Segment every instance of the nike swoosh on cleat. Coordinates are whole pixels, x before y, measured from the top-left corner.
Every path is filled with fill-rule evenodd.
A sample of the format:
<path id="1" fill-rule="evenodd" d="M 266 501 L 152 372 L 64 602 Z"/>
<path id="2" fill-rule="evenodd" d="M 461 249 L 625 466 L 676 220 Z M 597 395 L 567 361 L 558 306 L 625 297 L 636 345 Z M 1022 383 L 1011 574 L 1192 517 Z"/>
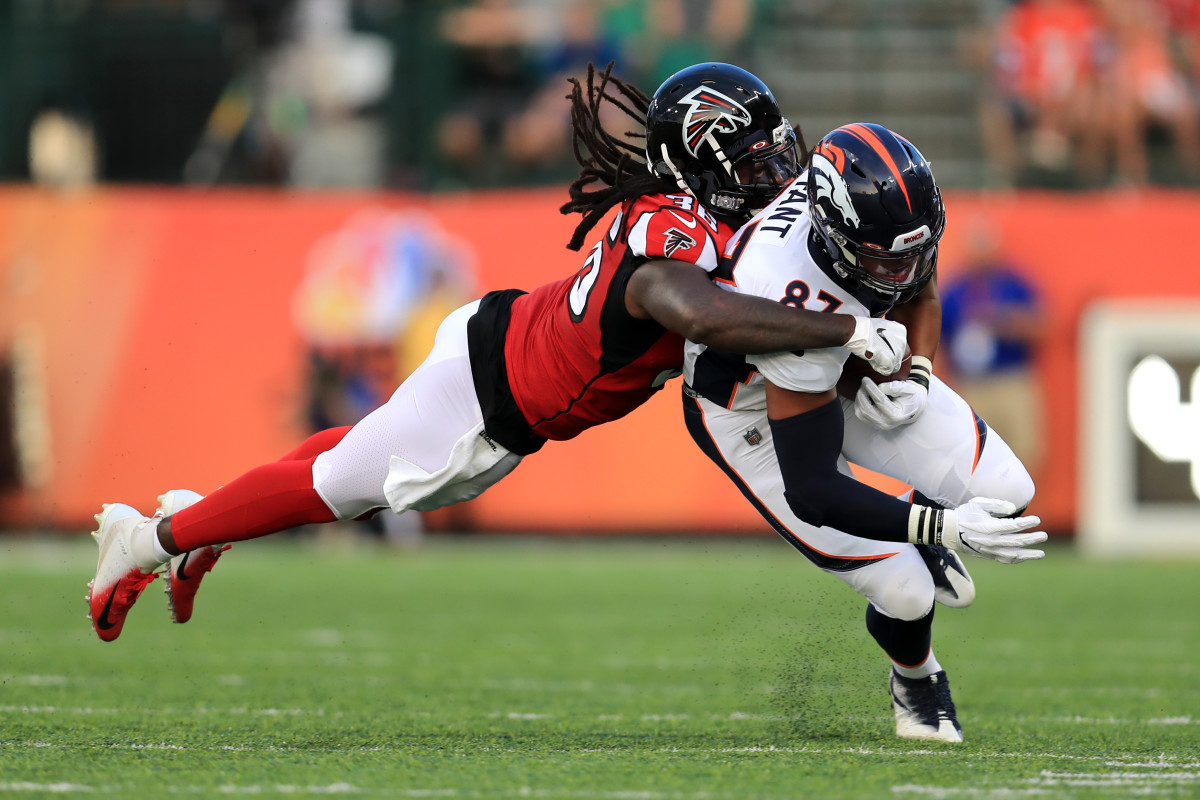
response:
<path id="1" fill-rule="evenodd" d="M 175 571 L 175 574 L 178 579 L 185 580 L 191 580 L 185 573 L 185 570 L 191 551 L 184 554 L 183 558 L 180 562 L 178 567 Z"/>
<path id="2" fill-rule="evenodd" d="M 109 621 L 108 617 L 116 592 L 116 586 L 110 594 L 105 606 L 100 616 L 96 621 L 96 627 L 101 630 L 109 630 L 117 624 Z"/>

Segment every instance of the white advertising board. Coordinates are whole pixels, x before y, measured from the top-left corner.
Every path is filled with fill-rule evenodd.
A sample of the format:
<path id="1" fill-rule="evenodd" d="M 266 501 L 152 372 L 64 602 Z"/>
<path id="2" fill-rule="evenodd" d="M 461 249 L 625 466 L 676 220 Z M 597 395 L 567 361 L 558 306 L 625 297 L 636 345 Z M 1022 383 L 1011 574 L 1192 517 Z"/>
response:
<path id="1" fill-rule="evenodd" d="M 1098 555 L 1200 555 L 1200 298 L 1196 302 L 1162 301 L 1103 301 L 1088 308 L 1081 325 L 1080 395 L 1079 544 L 1087 552 Z"/>

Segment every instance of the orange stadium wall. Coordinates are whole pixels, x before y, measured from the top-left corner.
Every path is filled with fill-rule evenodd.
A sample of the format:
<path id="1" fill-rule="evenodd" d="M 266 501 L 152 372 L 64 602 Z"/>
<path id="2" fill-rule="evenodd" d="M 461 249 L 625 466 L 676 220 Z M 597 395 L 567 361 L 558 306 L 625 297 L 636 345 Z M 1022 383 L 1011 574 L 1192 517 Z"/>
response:
<path id="1" fill-rule="evenodd" d="M 208 492 L 259 462 L 276 459 L 304 437 L 301 409 L 305 351 L 292 319 L 291 302 L 313 245 L 365 208 L 419 208 L 474 251 L 480 290 L 533 286 L 577 270 L 582 257 L 563 248 L 574 222 L 556 213 L 562 191 L 520 191 L 427 197 L 378 195 L 112 189 L 70 195 L 12 186 L 0 189 L 0 356 L 19 362 L 17 416 L 25 459 L 25 485 L 0 494 L 0 527 L 83 529 L 102 502 L 117 500 L 152 509 L 156 494 L 181 485 Z M 996 196 L 950 193 L 950 221 L 941 259 L 943 277 L 954 272 L 969 219 L 985 214 L 1003 235 L 1005 253 L 1028 268 L 1044 291 L 1049 322 L 1039 367 L 1046 389 L 1048 452 L 1033 509 L 1053 531 L 1071 532 L 1076 515 L 1078 418 L 1077 332 L 1081 311 L 1097 297 L 1200 296 L 1200 270 L 1178 249 L 1178 233 L 1200 222 L 1200 195 L 1158 192 L 1110 195 L 1008 194 Z M 717 469 L 703 458 L 683 430 L 677 382 L 625 420 L 587 432 L 570 443 L 551 443 L 508 478 L 444 523 L 494 531 L 612 532 L 766 532 L 766 528 Z"/>

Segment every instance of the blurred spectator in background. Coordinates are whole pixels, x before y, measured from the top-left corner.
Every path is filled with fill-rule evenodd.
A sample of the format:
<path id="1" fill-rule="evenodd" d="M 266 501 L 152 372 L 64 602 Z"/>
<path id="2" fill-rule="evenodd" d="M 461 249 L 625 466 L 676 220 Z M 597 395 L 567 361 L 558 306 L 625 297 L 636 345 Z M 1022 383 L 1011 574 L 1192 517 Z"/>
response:
<path id="1" fill-rule="evenodd" d="M 500 160 L 497 144 L 502 140 L 506 127 L 519 112 L 530 92 L 530 70 L 527 60 L 527 45 L 544 33 L 545 18 L 527 12 L 509 0 L 475 0 L 459 8 L 447 11 L 441 19 L 440 33 L 455 49 L 454 79 L 451 93 L 458 101 L 442 121 L 437 142 L 444 157 L 463 180 L 495 180 Z"/>
<path id="2" fill-rule="evenodd" d="M 1174 164 L 1176 177 L 1192 181 L 1200 177 L 1200 119 L 1187 79 L 1175 62 L 1169 30 L 1169 16 L 1162 4 L 1148 0 L 1102 0 L 1117 48 L 1112 83 L 1115 104 L 1113 141 L 1118 179 L 1126 185 L 1145 185 L 1149 177 L 1147 134 L 1156 127 L 1169 132 L 1177 154 Z"/>
<path id="3" fill-rule="evenodd" d="M 443 120 L 438 141 L 443 155 L 457 171 L 459 180 L 474 183 L 520 183 L 564 178 L 575 170 L 568 146 L 570 128 L 567 78 L 584 75 L 588 63 L 606 64 L 619 56 L 618 48 L 599 23 L 603 4 L 576 0 L 476 0 L 442 15 L 441 34 L 455 47 L 456 73 L 454 96 L 459 100 Z"/>
<path id="4" fill-rule="evenodd" d="M 1038 292 L 1021 270 L 1001 257 L 996 231 L 983 220 L 974 220 L 969 234 L 967 259 L 964 268 L 941 282 L 942 322 L 942 346 L 939 352 L 949 360 L 951 383 L 979 415 L 1000 433 L 1033 474 L 1042 457 L 1042 396 L 1035 372 L 1038 338 L 1042 325 Z"/>
<path id="5" fill-rule="evenodd" d="M 994 175 L 1004 185 L 1016 185 L 1030 166 L 1062 173 L 1073 169 L 1093 184 L 1101 181 L 1104 172 L 1103 149 L 1112 129 L 1111 100 L 1101 88 L 1100 77 L 1112 63 L 1112 45 L 1100 14 L 1087 0 L 1021 0 L 1005 11 L 995 29 L 991 47 L 991 79 L 981 106 L 982 128 Z"/>
<path id="6" fill-rule="evenodd" d="M 569 149 L 570 134 L 569 78 L 582 78 L 589 63 L 604 65 L 619 58 L 617 41 L 603 30 L 600 23 L 600 4 L 580 0 L 561 6 L 557 32 L 552 39 L 540 46 L 534 60 L 536 89 L 534 95 L 517 116 L 511 120 L 504 133 L 504 153 L 520 170 L 558 168 L 553 177 L 570 176 L 575 170 L 575 163 Z"/>
<path id="7" fill-rule="evenodd" d="M 604 14 L 605 26 L 623 46 L 620 60 L 623 69 L 639 76 L 639 80 L 647 85 L 656 86 L 671 75 L 689 65 L 708 61 L 739 62 L 742 54 L 739 49 L 744 44 L 752 26 L 755 5 L 753 0 L 609 0 Z"/>
<path id="8" fill-rule="evenodd" d="M 200 143 L 183 168 L 189 183 L 212 184 L 233 179 L 304 186 L 375 186 L 382 183 L 386 170 L 386 132 L 378 109 L 391 88 L 392 44 L 381 36 L 353 31 L 351 23 L 353 0 L 231 0 L 228 5 L 232 41 L 236 42 L 238 69 L 213 108 Z"/>
<path id="9" fill-rule="evenodd" d="M 570 128 L 567 78 L 583 76 L 589 62 L 600 66 L 619 59 L 624 71 L 647 85 L 655 85 L 681 68 L 698 62 L 738 60 L 736 48 L 745 41 L 753 16 L 753 2 L 746 0 L 474 0 L 443 14 L 440 33 L 455 48 L 457 105 L 444 117 L 437 140 L 443 156 L 455 170 L 458 183 L 521 183 L 555 181 L 573 175 L 575 166 L 569 150 Z"/>
<path id="10" fill-rule="evenodd" d="M 82 188 L 90 186 L 96 181 L 98 170 L 98 156 L 96 138 L 92 124 L 82 116 L 57 108 L 48 108 L 37 115 L 29 130 L 29 170 L 31 179 L 40 185 L 61 188 Z"/>
<path id="11" fill-rule="evenodd" d="M 1153 0 L 1167 20 L 1171 49 L 1182 66 L 1193 96 L 1197 98 L 1197 90 L 1200 85 L 1200 0 Z"/>

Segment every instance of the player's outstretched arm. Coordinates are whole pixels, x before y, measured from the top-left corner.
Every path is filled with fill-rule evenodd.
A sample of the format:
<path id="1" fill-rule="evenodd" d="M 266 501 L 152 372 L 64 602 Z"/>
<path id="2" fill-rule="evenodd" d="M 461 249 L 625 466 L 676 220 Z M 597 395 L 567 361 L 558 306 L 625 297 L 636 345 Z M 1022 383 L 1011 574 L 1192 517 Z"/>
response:
<path id="1" fill-rule="evenodd" d="M 630 278 L 626 293 L 626 305 L 631 314 L 640 318 L 652 318 L 668 329 L 694 342 L 729 352 L 756 354 L 846 346 L 854 354 L 870 361 L 873 368 L 887 375 L 898 369 L 907 347 L 904 325 L 889 321 L 796 309 L 762 298 L 723 290 L 713 284 L 704 270 L 689 263 L 658 259 L 640 266 Z"/>
<path id="2" fill-rule="evenodd" d="M 845 423 L 833 389 L 823 393 L 803 393 L 786 390 L 767 382 L 768 414 L 788 505 L 801 520 L 816 526 L 826 525 L 862 538 L 930 545 L 941 545 L 975 556 L 1010 563 L 1045 557 L 1043 551 L 1030 548 L 1047 540 L 1047 533 L 1028 530 L 1040 524 L 1038 516 L 1012 517 L 1017 508 L 1004 501 L 977 498 L 955 509 L 943 510 L 908 504 L 841 473 L 837 468 Z"/>

